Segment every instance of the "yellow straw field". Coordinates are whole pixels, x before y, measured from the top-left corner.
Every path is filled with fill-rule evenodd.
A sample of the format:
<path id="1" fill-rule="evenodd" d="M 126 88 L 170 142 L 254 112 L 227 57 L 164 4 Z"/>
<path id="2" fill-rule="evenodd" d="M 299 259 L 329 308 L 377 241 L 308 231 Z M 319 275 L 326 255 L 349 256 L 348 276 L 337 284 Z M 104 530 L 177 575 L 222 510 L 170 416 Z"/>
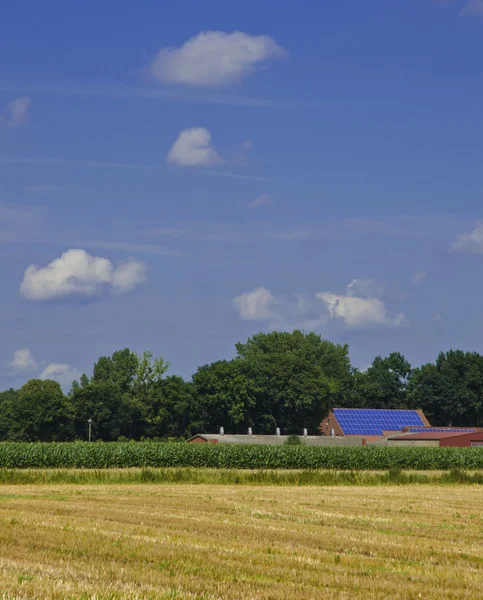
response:
<path id="1" fill-rule="evenodd" d="M 203 599 L 381 599 L 474 599 L 483 597 L 483 494 L 480 486 L 274 487 L 187 485 L 110 485 L 0 485 L 0 598 L 77 599 L 196 598 Z"/>

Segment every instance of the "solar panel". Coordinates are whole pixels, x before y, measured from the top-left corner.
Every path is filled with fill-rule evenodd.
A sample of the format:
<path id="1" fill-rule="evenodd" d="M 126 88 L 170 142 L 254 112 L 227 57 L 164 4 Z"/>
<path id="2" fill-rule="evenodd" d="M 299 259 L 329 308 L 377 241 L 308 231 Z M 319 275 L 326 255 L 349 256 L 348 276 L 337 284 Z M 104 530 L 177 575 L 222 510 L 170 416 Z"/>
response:
<path id="1" fill-rule="evenodd" d="M 445 428 L 425 427 L 421 428 L 415 427 L 408 428 L 408 432 L 413 433 L 437 432 L 440 433 L 448 432 L 461 433 L 473 433 L 477 430 L 473 429 L 464 429 L 450 428 L 452 429 Z"/>
<path id="2" fill-rule="evenodd" d="M 344 409 L 334 409 L 333 413 L 345 435 L 383 435 L 383 431 L 398 431 L 407 426 L 424 427 L 424 424 L 418 412 L 413 410 Z"/>

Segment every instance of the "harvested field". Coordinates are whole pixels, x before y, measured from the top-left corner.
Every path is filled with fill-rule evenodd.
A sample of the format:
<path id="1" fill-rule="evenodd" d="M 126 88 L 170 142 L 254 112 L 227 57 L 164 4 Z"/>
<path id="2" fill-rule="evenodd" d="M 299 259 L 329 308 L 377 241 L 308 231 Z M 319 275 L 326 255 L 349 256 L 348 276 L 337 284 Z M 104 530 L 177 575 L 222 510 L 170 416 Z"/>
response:
<path id="1" fill-rule="evenodd" d="M 6 485 L 0 486 L 0 588 L 4 598 L 103 598 L 306 599 L 310 598 L 355 599 L 480 598 L 483 575 L 483 500 L 479 486 L 285 487 L 182 485 Z"/>

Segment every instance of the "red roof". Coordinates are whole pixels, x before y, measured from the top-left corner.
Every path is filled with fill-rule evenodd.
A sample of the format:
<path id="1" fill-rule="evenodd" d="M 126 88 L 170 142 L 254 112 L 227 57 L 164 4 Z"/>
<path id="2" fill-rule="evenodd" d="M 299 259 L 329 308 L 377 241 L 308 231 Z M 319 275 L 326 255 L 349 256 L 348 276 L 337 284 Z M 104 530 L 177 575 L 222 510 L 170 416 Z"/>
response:
<path id="1" fill-rule="evenodd" d="M 427 432 L 415 433 L 402 435 L 389 438 L 389 439 L 394 440 L 436 440 L 468 435 L 468 433 L 456 432 L 452 431 L 438 432 L 433 432 L 429 431 Z"/>

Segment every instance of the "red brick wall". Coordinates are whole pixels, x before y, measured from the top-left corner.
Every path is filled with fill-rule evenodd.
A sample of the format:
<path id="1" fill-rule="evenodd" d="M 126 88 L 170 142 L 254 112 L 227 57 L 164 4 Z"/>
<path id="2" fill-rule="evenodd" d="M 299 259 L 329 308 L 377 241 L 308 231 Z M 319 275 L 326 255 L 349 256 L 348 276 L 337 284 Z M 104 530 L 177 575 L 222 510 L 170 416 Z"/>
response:
<path id="1" fill-rule="evenodd" d="M 319 427 L 319 429 L 323 435 L 330 437 L 331 429 L 334 429 L 335 435 L 338 436 L 344 436 L 343 432 L 338 423 L 333 413 L 330 412 L 327 418 L 322 421 Z"/>
<path id="2" fill-rule="evenodd" d="M 440 441 L 440 446 L 463 447 L 470 447 L 472 442 L 476 442 L 483 443 L 483 433 L 479 432 L 474 433 L 464 434 L 450 438 L 442 439 Z"/>

